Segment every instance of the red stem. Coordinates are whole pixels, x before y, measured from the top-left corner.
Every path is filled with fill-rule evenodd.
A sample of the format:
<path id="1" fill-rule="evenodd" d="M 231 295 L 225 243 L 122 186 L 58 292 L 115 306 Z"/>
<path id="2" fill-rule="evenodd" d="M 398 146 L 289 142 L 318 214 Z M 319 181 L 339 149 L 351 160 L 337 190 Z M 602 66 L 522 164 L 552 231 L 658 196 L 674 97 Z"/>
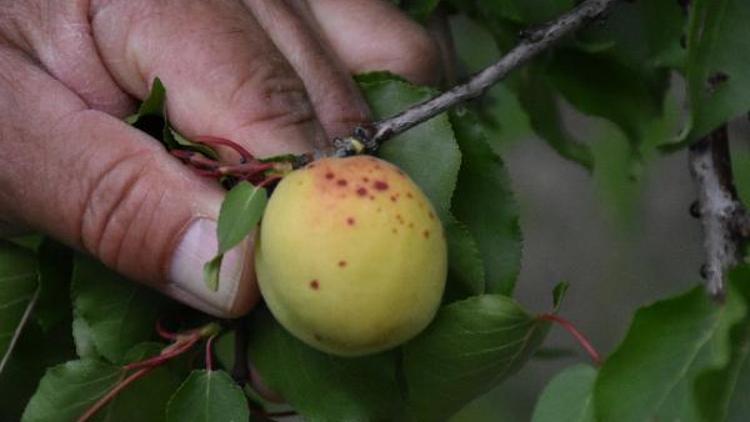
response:
<path id="1" fill-rule="evenodd" d="M 601 366 L 602 362 L 601 356 L 593 346 L 588 338 L 575 327 L 573 323 L 555 314 L 543 314 L 538 316 L 539 319 L 553 322 L 559 325 L 567 331 L 577 340 L 579 344 L 587 353 L 590 357 L 593 363 L 597 366 Z"/>
<path id="2" fill-rule="evenodd" d="M 210 136 L 197 136 L 194 141 L 211 146 L 217 146 L 215 145 L 225 146 L 230 148 L 237 152 L 241 157 L 243 163 L 249 162 L 253 160 L 254 156 L 243 147 L 236 143 L 230 140 L 222 138 Z"/>
<path id="3" fill-rule="evenodd" d="M 213 361 L 212 344 L 215 336 L 211 336 L 206 340 L 205 351 L 205 366 L 207 371 L 213 371 Z"/>
<path id="4" fill-rule="evenodd" d="M 121 391 L 134 382 L 146 375 L 151 371 L 157 367 L 154 366 L 143 368 L 133 373 L 115 386 L 114 388 L 101 398 L 82 415 L 78 420 L 78 422 L 84 422 L 88 421 L 117 396 Z"/>
<path id="5" fill-rule="evenodd" d="M 164 328 L 161 318 L 156 322 L 156 326 L 155 328 L 158 335 L 163 338 L 169 340 L 176 340 L 178 336 L 176 333 L 168 331 L 168 330 Z"/>

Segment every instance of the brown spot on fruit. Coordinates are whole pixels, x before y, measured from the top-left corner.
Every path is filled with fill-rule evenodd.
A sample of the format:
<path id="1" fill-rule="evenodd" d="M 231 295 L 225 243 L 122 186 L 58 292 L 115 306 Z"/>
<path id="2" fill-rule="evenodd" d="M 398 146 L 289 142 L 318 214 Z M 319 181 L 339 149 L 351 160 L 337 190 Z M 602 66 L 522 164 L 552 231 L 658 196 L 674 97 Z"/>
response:
<path id="1" fill-rule="evenodd" d="M 355 219 L 352 217 L 348 217 L 347 219 L 347 223 L 349 226 L 353 226 L 355 223 Z"/>
<path id="2" fill-rule="evenodd" d="M 425 239 L 429 238 L 430 234 L 431 233 L 427 230 L 424 230 L 423 233 L 423 235 Z"/>
<path id="3" fill-rule="evenodd" d="M 320 282 L 316 279 L 312 280 L 311 280 L 309 284 L 310 288 L 314 290 L 318 290 L 320 286 L 319 283 Z"/>
<path id="4" fill-rule="evenodd" d="M 347 263 L 345 260 L 342 260 L 338 262 L 338 266 L 342 268 L 345 267 L 346 267 Z"/>
<path id="5" fill-rule="evenodd" d="M 367 195 L 368 192 L 366 188 L 362 187 L 359 187 L 356 192 L 358 196 L 363 196 Z"/>
<path id="6" fill-rule="evenodd" d="M 409 228 L 413 228 L 414 226 L 414 224 L 413 223 L 409 223 L 408 226 Z"/>
<path id="7" fill-rule="evenodd" d="M 337 185 L 340 186 L 346 186 L 348 182 L 347 181 L 343 179 L 339 179 L 337 182 Z"/>
<path id="8" fill-rule="evenodd" d="M 388 189 L 390 187 L 389 186 L 386 182 L 382 181 L 375 181 L 374 183 L 374 187 L 376 190 L 383 191 Z"/>
<path id="9" fill-rule="evenodd" d="M 406 195 L 408 198 L 413 198 L 413 194 L 411 192 L 407 192 Z"/>
<path id="10" fill-rule="evenodd" d="M 392 202 L 396 202 L 397 201 L 397 197 L 395 195 L 391 195 L 390 198 L 390 199 Z"/>
<path id="11" fill-rule="evenodd" d="M 321 342 L 322 340 L 322 336 L 316 333 L 314 335 L 315 340 Z"/>
<path id="12" fill-rule="evenodd" d="M 435 217 L 433 213 L 431 212 L 429 212 L 428 215 L 431 220 L 434 220 Z"/>
<path id="13" fill-rule="evenodd" d="M 370 179 L 368 177 L 364 177 L 363 176 L 362 181 L 366 183 L 369 182 Z"/>
<path id="14" fill-rule="evenodd" d="M 329 180 L 333 179 L 335 176 L 332 172 L 328 172 L 325 174 L 325 178 Z"/>
<path id="15" fill-rule="evenodd" d="M 392 231 L 393 234 L 397 234 L 398 232 L 399 231 L 395 228 L 393 228 Z"/>

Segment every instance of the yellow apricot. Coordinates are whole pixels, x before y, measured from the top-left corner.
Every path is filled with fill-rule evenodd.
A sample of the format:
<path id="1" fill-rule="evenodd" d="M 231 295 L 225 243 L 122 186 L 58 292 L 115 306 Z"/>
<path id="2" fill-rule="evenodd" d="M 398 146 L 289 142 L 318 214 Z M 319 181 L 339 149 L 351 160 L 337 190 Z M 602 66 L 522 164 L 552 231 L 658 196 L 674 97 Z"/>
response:
<path id="1" fill-rule="evenodd" d="M 426 327 L 432 319 L 440 303 L 446 279 L 447 263 L 446 243 L 441 224 L 430 202 L 415 183 L 397 167 L 373 157 L 357 156 L 349 158 L 328 158 L 319 160 L 286 176 L 279 184 L 270 199 L 264 214 L 256 247 L 256 269 L 261 293 L 274 316 L 288 331 L 309 345 L 325 352 L 343 356 L 358 356 L 392 348 L 410 339 Z"/>

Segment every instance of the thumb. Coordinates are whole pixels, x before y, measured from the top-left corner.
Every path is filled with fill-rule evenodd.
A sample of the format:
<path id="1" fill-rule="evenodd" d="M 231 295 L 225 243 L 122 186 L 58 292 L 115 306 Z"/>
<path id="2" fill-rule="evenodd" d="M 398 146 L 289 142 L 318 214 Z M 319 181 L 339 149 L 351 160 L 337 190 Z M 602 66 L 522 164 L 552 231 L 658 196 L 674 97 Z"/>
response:
<path id="1" fill-rule="evenodd" d="M 106 114 L 88 109 L 80 99 L 18 52 L 0 46 L 0 111 L 0 216 L 15 224 L 27 226 L 49 234 L 96 257 L 108 266 L 127 277 L 146 283 L 177 299 L 204 311 L 222 317 L 238 316 L 248 311 L 258 296 L 249 251 L 253 240 L 249 239 L 226 255 L 220 278 L 220 289 L 214 293 L 203 285 L 202 265 L 212 258 L 217 249 L 216 224 L 223 193 L 215 184 L 202 180 L 167 154 L 152 138 Z"/>

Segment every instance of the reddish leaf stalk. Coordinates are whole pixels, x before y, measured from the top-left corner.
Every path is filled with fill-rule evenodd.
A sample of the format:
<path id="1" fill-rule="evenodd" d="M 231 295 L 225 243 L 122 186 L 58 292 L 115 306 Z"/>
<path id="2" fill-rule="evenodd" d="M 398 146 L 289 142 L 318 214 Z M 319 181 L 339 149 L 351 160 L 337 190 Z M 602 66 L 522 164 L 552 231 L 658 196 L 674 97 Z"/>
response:
<path id="1" fill-rule="evenodd" d="M 569 321 L 555 314 L 543 314 L 538 316 L 539 319 L 556 323 L 567 331 L 576 339 L 579 344 L 587 353 L 596 366 L 601 366 L 602 362 L 601 356 L 591 343 L 589 339 L 575 327 L 575 325 Z"/>
<path id="2" fill-rule="evenodd" d="M 103 408 L 108 404 L 123 390 L 128 386 L 143 377 L 156 368 L 156 366 L 151 366 L 149 367 L 145 367 L 133 373 L 120 382 L 111 390 L 86 411 L 78 420 L 78 422 L 86 422 L 90 420 Z"/>
<path id="3" fill-rule="evenodd" d="M 224 146 L 232 149 L 240 155 L 242 163 L 247 163 L 255 160 L 254 156 L 242 146 L 230 140 L 222 138 L 204 135 L 202 136 L 196 136 L 195 141 L 206 145 L 212 147 L 220 146 Z"/>
<path id="4" fill-rule="evenodd" d="M 213 345 L 213 341 L 216 337 L 215 335 L 209 337 L 206 342 L 205 347 L 205 367 L 208 372 L 213 371 L 213 351 L 212 347 Z"/>

